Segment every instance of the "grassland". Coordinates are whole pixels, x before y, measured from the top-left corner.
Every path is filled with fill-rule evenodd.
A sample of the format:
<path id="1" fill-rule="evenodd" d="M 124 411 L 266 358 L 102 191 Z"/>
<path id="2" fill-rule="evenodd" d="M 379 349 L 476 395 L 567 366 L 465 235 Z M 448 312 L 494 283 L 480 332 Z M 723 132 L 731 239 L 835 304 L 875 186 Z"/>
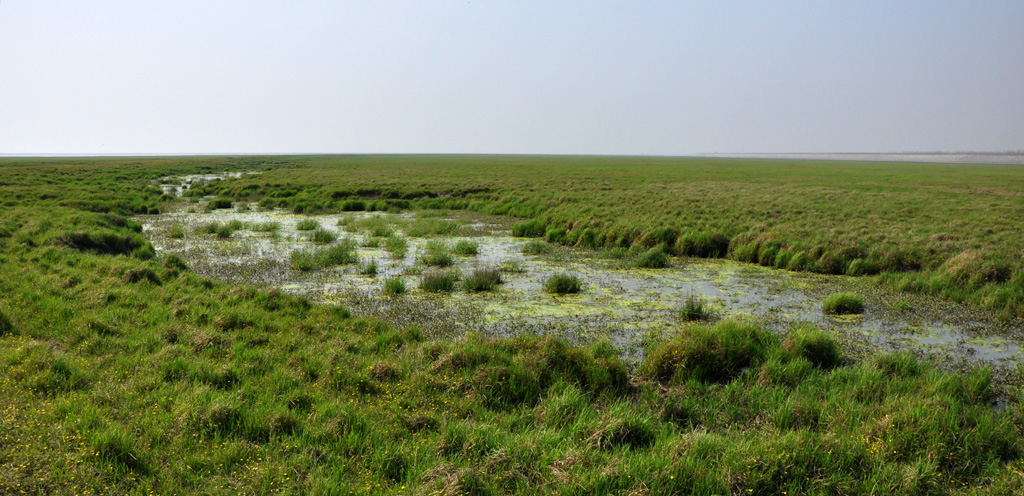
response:
<path id="1" fill-rule="evenodd" d="M 770 163 L 757 175 L 756 163 L 651 160 L 649 175 L 610 159 L 489 157 L 477 168 L 469 157 L 304 157 L 81 160 L 7 160 L 0 172 L 0 493 L 22 494 L 509 494 L 1011 494 L 1024 485 L 1024 410 L 1019 389 L 993 391 L 988 370 L 952 375 L 901 353 L 852 362 L 830 334 L 800 325 L 779 336 L 746 322 L 687 325 L 648 343 L 646 357 L 634 369 L 605 341 L 578 346 L 550 336 L 487 337 L 478 334 L 443 340 L 271 289 L 231 285 L 198 277 L 178 259 L 156 253 L 131 215 L 159 212 L 173 201 L 151 182 L 168 175 L 247 169 L 267 172 L 209 187 L 224 198 L 309 211 L 454 206 L 540 219 L 546 227 L 565 222 L 566 239 L 603 240 L 617 232 L 645 246 L 684 246 L 670 232 L 728 236 L 730 257 L 763 222 L 763 233 L 806 233 L 779 245 L 779 252 L 835 241 L 816 229 L 826 211 L 865 236 L 865 263 L 883 263 L 869 254 L 904 247 L 920 256 L 922 271 L 882 276 L 887 283 L 943 278 L 948 262 L 970 248 L 987 254 L 970 263 L 1007 263 L 1012 276 L 975 287 L 956 285 L 949 295 L 991 305 L 990 296 L 1017 291 L 1020 274 L 1010 255 L 1020 241 L 976 226 L 952 229 L 957 220 L 986 221 L 992 230 L 1017 228 L 999 216 L 1020 207 L 1018 169 L 982 168 L 963 183 L 898 168 L 887 193 L 880 167 L 870 188 L 832 165 Z M 809 205 L 827 194 L 882 195 L 873 205 L 887 210 L 902 190 L 922 204 L 946 208 L 891 221 L 923 232 L 896 230 L 847 214 L 866 207 L 835 201 L 803 211 L 779 208 L 776 222 L 757 216 L 753 205 Z M 733 196 L 762 191 L 751 176 L 774 178 L 775 188 L 805 197 Z M 725 196 L 675 213 L 688 190 Z M 627 198 L 661 217 L 648 219 L 614 202 Z M 422 233 L 449 230 L 437 220 Z M 938 241 L 924 225 L 952 236 Z M 522 178 L 496 173 L 521 167 Z M 993 409 L 997 393 L 1008 402 Z M 1012 298 L 1000 310 L 1013 311 Z"/>

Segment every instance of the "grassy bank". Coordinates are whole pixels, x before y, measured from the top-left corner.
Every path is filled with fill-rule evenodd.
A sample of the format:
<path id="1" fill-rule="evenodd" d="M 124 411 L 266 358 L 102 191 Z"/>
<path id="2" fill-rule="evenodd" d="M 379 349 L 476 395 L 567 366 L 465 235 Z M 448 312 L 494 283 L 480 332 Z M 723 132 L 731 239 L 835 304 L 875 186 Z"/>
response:
<path id="1" fill-rule="evenodd" d="M 1008 390 L 1010 404 L 996 409 L 988 371 L 951 375 L 903 354 L 850 362 L 829 334 L 801 326 L 779 336 L 745 322 L 685 325 L 649 342 L 645 360 L 632 369 L 606 341 L 579 346 L 546 336 L 431 338 L 414 327 L 402 328 L 272 290 L 225 284 L 196 276 L 176 258 L 157 255 L 128 214 L 163 207 L 170 201 L 149 183 L 159 176 L 238 166 L 261 167 L 258 161 L 236 164 L 228 159 L 165 160 L 113 166 L 95 164 L 0 166 L 0 189 L 6 201 L 0 218 L 0 493 L 55 494 L 117 493 L 140 494 L 386 494 L 871 494 L 1010 494 L 1024 483 L 1024 413 L 1019 390 Z"/>

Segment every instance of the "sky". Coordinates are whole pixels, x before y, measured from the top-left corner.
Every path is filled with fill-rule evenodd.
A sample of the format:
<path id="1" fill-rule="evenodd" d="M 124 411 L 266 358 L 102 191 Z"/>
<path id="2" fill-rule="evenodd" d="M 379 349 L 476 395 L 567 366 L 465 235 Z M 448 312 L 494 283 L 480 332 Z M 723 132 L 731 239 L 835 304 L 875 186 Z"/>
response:
<path id="1" fill-rule="evenodd" d="M 996 151 L 1024 149 L 1024 2 L 1018 1 L 584 1 L 374 1 L 258 0 L 0 0 L 0 154 L 476 153 L 683 155 L 714 153 Z"/>

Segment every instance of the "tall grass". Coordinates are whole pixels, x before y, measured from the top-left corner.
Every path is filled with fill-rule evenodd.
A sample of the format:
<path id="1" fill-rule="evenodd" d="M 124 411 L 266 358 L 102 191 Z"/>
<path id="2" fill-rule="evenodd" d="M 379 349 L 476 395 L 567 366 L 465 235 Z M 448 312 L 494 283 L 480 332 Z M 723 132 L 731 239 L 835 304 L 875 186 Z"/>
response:
<path id="1" fill-rule="evenodd" d="M 849 293 L 834 293 L 827 296 L 823 303 L 823 312 L 831 314 L 858 314 L 863 313 L 864 309 L 863 299 L 857 295 Z"/>

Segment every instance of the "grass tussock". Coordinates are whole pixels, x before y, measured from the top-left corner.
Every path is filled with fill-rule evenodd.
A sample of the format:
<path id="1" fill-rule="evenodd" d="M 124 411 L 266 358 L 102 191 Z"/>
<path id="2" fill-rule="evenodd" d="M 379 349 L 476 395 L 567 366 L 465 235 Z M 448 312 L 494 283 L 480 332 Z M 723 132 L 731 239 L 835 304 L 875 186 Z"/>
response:
<path id="1" fill-rule="evenodd" d="M 569 274 L 554 274 L 544 281 L 544 288 L 548 293 L 560 295 L 569 294 L 574 294 L 579 293 L 582 289 L 582 282 L 577 276 Z"/>
<path id="2" fill-rule="evenodd" d="M 683 306 L 679 309 L 679 317 L 685 321 L 707 321 L 714 320 L 718 317 L 717 313 L 702 297 L 695 295 L 689 295 L 685 301 Z"/>
<path id="3" fill-rule="evenodd" d="M 385 279 L 382 290 L 383 294 L 390 296 L 398 296 L 407 293 L 407 287 L 404 278 L 398 276 L 395 276 Z"/>
<path id="4" fill-rule="evenodd" d="M 297 250 L 292 252 L 290 258 L 293 268 L 302 271 L 308 271 L 332 267 L 340 265 L 358 263 L 355 241 L 347 239 L 338 244 L 321 248 Z"/>
<path id="5" fill-rule="evenodd" d="M 550 244 L 540 241 L 530 241 L 525 244 L 522 249 L 522 254 L 533 255 L 541 255 L 549 253 L 553 250 Z"/>
<path id="6" fill-rule="evenodd" d="M 843 315 L 854 314 L 860 314 L 864 312 L 864 305 L 863 300 L 860 296 L 850 293 L 834 293 L 827 296 L 823 303 L 823 312 L 829 314 Z"/>
<path id="7" fill-rule="evenodd" d="M 422 276 L 419 288 L 425 292 L 438 293 L 449 293 L 455 291 L 461 278 L 461 273 L 457 270 L 450 270 L 425 272 Z"/>
<path id="8" fill-rule="evenodd" d="M 474 256 L 478 254 L 479 249 L 479 245 L 478 243 L 466 240 L 461 240 L 456 242 L 452 249 L 452 252 L 458 255 L 469 256 Z"/>
<path id="9" fill-rule="evenodd" d="M 447 245 L 442 242 L 435 241 L 431 241 L 424 246 L 423 251 L 417 260 L 421 264 L 430 267 L 441 267 L 439 268 L 449 267 L 454 264 L 454 259 L 449 251 Z"/>
<path id="10" fill-rule="evenodd" d="M 314 219 L 303 219 L 296 223 L 296 229 L 299 231 L 314 231 L 320 229 L 321 227 L 318 221 Z"/>
<path id="11" fill-rule="evenodd" d="M 463 290 L 470 292 L 476 292 L 493 291 L 503 282 L 501 269 L 494 267 L 485 267 L 483 268 L 476 268 L 463 278 Z"/>

